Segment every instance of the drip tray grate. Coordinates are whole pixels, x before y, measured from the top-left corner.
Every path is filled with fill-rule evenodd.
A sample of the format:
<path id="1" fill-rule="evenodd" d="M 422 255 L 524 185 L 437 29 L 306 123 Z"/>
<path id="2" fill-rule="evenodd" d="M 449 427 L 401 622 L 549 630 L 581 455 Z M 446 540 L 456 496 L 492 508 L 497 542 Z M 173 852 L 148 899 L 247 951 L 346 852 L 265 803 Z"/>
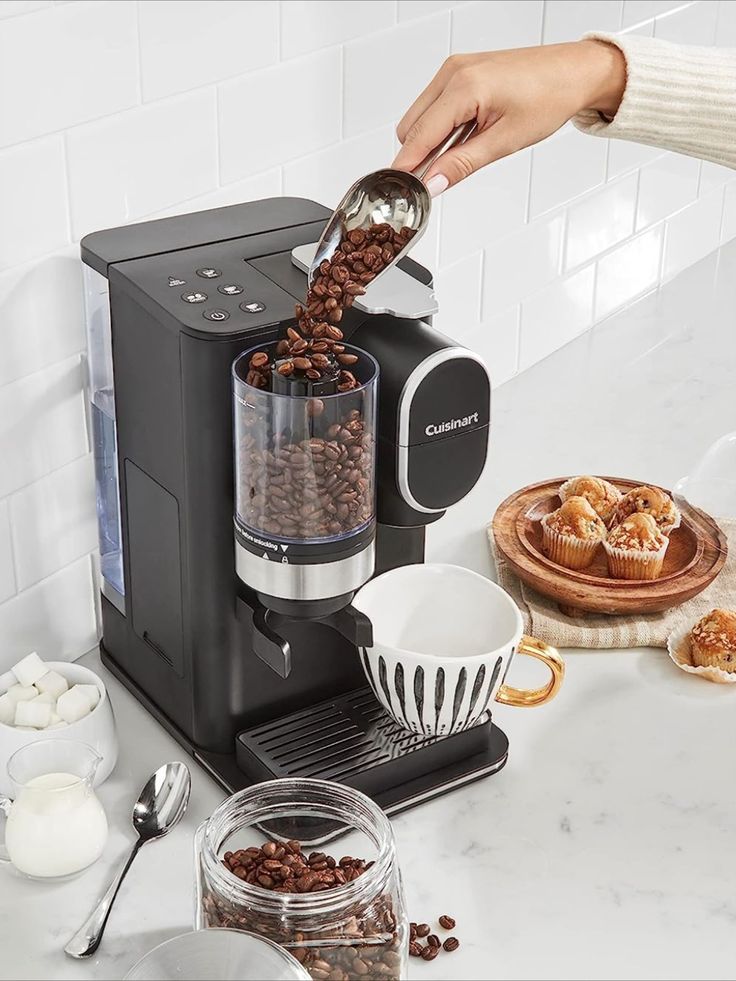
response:
<path id="1" fill-rule="evenodd" d="M 481 723 L 463 732 L 443 737 L 417 735 L 399 727 L 385 712 L 367 686 L 242 732 L 236 738 L 236 755 L 239 768 L 253 780 L 293 777 L 326 779 L 349 785 L 376 798 L 388 790 L 428 776 L 460 768 L 469 777 L 476 770 L 489 771 L 489 748 L 495 750 L 496 770 L 504 764 L 507 745 L 502 733 L 491 725 L 490 713 Z"/>

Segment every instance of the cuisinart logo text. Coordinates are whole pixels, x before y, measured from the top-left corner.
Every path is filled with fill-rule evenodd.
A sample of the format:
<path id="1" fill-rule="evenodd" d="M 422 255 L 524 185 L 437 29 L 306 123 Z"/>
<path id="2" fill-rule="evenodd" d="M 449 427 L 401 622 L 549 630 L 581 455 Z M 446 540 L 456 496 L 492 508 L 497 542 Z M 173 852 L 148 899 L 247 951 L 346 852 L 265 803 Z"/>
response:
<path id="1" fill-rule="evenodd" d="M 479 414 L 477 411 L 469 416 L 454 419 L 438 424 L 430 424 L 425 427 L 425 434 L 428 436 L 434 436 L 450 432 L 454 430 L 468 427 L 479 422 Z"/>

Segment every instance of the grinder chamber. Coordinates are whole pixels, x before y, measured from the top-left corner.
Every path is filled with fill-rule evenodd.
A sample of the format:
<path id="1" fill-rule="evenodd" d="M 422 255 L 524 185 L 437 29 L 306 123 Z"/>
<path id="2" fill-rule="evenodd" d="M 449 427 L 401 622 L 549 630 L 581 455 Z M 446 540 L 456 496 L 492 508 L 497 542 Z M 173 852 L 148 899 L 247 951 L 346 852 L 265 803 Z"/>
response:
<path id="1" fill-rule="evenodd" d="M 340 393 L 330 381 L 314 382 L 283 378 L 275 372 L 260 376 L 250 367 L 254 354 L 268 354 L 272 364 L 279 363 L 275 344 L 246 351 L 233 363 L 236 569 L 240 578 L 258 593 L 265 606 L 294 615 L 326 613 L 348 603 L 352 593 L 371 577 L 374 567 L 375 509 L 375 450 L 378 366 L 373 357 L 360 350 L 347 348 L 360 359 L 353 369 L 359 387 Z"/>

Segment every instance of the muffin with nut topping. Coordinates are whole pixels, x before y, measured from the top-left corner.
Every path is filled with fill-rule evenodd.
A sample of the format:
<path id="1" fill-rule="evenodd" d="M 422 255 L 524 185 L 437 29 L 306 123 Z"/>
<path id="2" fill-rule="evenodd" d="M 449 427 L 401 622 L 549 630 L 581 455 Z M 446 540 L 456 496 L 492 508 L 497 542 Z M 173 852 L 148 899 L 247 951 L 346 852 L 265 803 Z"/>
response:
<path id="1" fill-rule="evenodd" d="M 543 538 L 543 552 L 554 562 L 569 569 L 582 569 L 588 567 L 593 561 L 600 544 L 606 536 L 606 525 L 585 497 L 579 496 L 572 496 L 562 503 L 561 507 L 543 517 L 541 523 Z"/>
<path id="2" fill-rule="evenodd" d="M 727 672 L 736 674 L 736 611 L 715 608 L 701 618 L 693 628 L 690 635 L 690 657 L 693 665 L 703 667 L 714 667 Z"/>
<path id="3" fill-rule="evenodd" d="M 625 519 L 636 513 L 642 513 L 650 515 L 654 520 L 662 533 L 668 536 L 680 523 L 680 512 L 668 494 L 659 488 L 644 485 L 631 490 L 624 495 L 615 507 L 609 523 L 610 527 L 621 524 Z"/>
<path id="4" fill-rule="evenodd" d="M 622 493 L 611 483 L 601 478 L 588 475 L 581 475 L 569 479 L 561 485 L 558 492 L 562 503 L 574 496 L 584 497 L 604 522 L 608 522 L 612 515 L 615 507 L 622 498 Z"/>
<path id="5" fill-rule="evenodd" d="M 609 573 L 613 578 L 633 580 L 655 580 L 660 576 L 669 541 L 650 514 L 636 511 L 613 528 L 604 543 L 604 548 L 607 556 Z"/>

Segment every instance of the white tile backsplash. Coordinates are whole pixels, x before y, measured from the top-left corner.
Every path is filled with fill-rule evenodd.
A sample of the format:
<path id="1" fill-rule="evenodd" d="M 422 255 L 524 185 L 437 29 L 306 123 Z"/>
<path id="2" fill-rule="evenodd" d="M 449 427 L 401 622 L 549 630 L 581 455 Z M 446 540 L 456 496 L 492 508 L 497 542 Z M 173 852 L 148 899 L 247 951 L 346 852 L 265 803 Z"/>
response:
<path id="1" fill-rule="evenodd" d="M 606 167 L 606 142 L 599 139 L 592 139 L 568 125 L 553 137 L 535 146 L 532 151 L 532 163 L 530 205 L 530 217 L 534 218 L 573 199 L 604 182 Z"/>
<path id="2" fill-rule="evenodd" d="M 568 212 L 567 243 L 564 269 L 570 270 L 586 262 L 629 237 L 633 233 L 637 199 L 638 175 L 632 174 L 606 186 L 600 193 L 590 195 L 579 203 L 570 207 Z"/>
<path id="3" fill-rule="evenodd" d="M 556 282 L 522 303 L 521 316 L 519 367 L 522 370 L 541 360 L 576 337 L 591 325 L 593 316 L 594 276 L 595 270 L 593 266 L 589 266 L 581 271 Z"/>
<path id="4" fill-rule="evenodd" d="M 699 0 L 699 2 L 681 5 L 672 12 L 657 17 L 654 28 L 654 37 L 677 43 L 700 45 L 710 45 L 715 42 L 718 14 L 718 0 Z"/>
<path id="5" fill-rule="evenodd" d="M 665 281 L 687 267 L 697 262 L 718 246 L 719 242 L 723 212 L 723 189 L 718 189 L 684 209 L 666 221 L 666 228 L 662 276 Z"/>
<path id="6" fill-rule="evenodd" d="M 287 194 L 334 204 L 354 178 L 393 159 L 396 123 L 451 52 L 499 49 L 580 37 L 586 30 L 623 30 L 685 42 L 736 46 L 736 3 L 680 0 L 545 0 L 405 0 L 206 2 L 202 0 L 99 0 L 70 3 L 4 1 L 0 10 L 0 368 L 0 670 L 34 647 L 44 656 L 75 657 L 94 644 L 95 511 L 82 389 L 84 340 L 78 238 L 96 228 Z M 433 271 L 441 308 L 437 325 L 487 359 L 495 387 L 736 234 L 736 175 L 730 170 L 637 144 L 588 138 L 568 126 L 547 142 L 495 163 L 434 202 L 428 230 L 412 254 Z"/>
<path id="7" fill-rule="evenodd" d="M 19 589 L 25 589 L 94 550 L 97 545 L 97 525 L 95 511 L 93 456 L 85 455 L 12 495 L 9 500 L 16 579 Z"/>
<path id="8" fill-rule="evenodd" d="M 157 99 L 196 88 L 272 64 L 278 60 L 279 11 L 276 3 L 253 2 L 245 3 L 226 0 L 191 0 L 173 5 L 169 0 L 146 0 L 139 4 L 139 25 L 142 95 L 145 100 Z"/>
<path id="9" fill-rule="evenodd" d="M 179 201 L 187 200 L 217 187 L 217 155 L 216 102 L 214 88 L 205 89 L 143 106 L 104 120 L 73 129 L 68 134 L 68 159 L 74 236 L 78 238 L 93 230 L 129 222 Z"/>
<path id="10" fill-rule="evenodd" d="M 440 309 L 434 323 L 440 330 L 464 344 L 470 344 L 469 337 L 473 334 L 481 316 L 481 298 L 483 253 L 480 251 L 440 270 L 435 280 L 435 290 Z"/>
<path id="11" fill-rule="evenodd" d="M 7 670 L 22 657 L 34 649 L 43 660 L 73 660 L 94 646 L 97 640 L 94 612 L 92 567 L 90 557 L 86 556 L 29 589 L 23 591 L 0 605 L 0 672 Z"/>
<path id="12" fill-rule="evenodd" d="M 636 230 L 638 231 L 666 217 L 697 198 L 700 169 L 700 162 L 694 158 L 678 154 L 665 154 L 643 167 L 640 172 L 639 194 L 636 221 Z"/>
<path id="13" fill-rule="evenodd" d="M 525 222 L 529 189 L 529 174 L 531 151 L 527 150 L 495 162 L 452 189 L 442 200 L 442 230 L 440 246 L 440 265 L 449 265 L 466 255 L 476 251 L 523 226 Z"/>
<path id="14" fill-rule="evenodd" d="M 687 0 L 624 0 L 622 27 L 627 28 L 631 27 L 673 10 L 687 5 Z"/>
<path id="15" fill-rule="evenodd" d="M 70 241 L 63 143 L 63 137 L 54 136 L 0 151 L 0 271 L 54 251 Z"/>
<path id="16" fill-rule="evenodd" d="M 16 590 L 16 583 L 13 559 L 13 553 L 8 501 L 3 499 L 0 503 L 0 604 L 15 594 Z"/>
<path id="17" fill-rule="evenodd" d="M 307 57 L 293 60 L 267 70 L 250 73 L 239 80 L 223 84 L 219 90 L 220 175 L 222 183 L 228 183 L 281 164 L 337 142 L 341 134 L 341 53 L 339 48 L 332 48 Z"/>
<path id="18" fill-rule="evenodd" d="M 345 174 L 367 173 L 386 165 L 386 161 L 391 159 L 393 148 L 393 127 L 385 126 L 371 132 L 349 139 L 344 140 L 326 149 L 286 164 L 283 168 L 283 190 L 285 195 L 307 197 L 335 208 L 346 191 Z"/>
<path id="19" fill-rule="evenodd" d="M 396 4 L 391 0 L 352 0 L 346 3 L 336 3 L 332 0 L 285 0 L 281 5 L 281 57 L 285 59 L 299 57 L 310 51 L 337 45 L 370 32 L 379 31 L 393 26 L 396 20 Z"/>
<path id="20" fill-rule="evenodd" d="M 560 270 L 565 222 L 565 214 L 558 213 L 527 225 L 517 232 L 486 247 L 484 269 L 483 318 L 492 317 L 508 307 L 516 305 L 536 291 L 542 289 L 559 276 Z"/>
<path id="21" fill-rule="evenodd" d="M 583 2 L 576 0 L 547 0 L 545 5 L 544 36 L 544 43 L 556 43 L 578 39 L 587 31 L 593 30 L 606 31 L 617 31 L 621 25 L 622 8 L 623 4 L 622 0 L 587 0 Z"/>
<path id="22" fill-rule="evenodd" d="M 664 227 L 660 224 L 628 241 L 599 260 L 597 268 L 595 307 L 595 319 L 600 320 L 627 303 L 633 298 L 653 288 L 657 284 L 660 272 Z"/>
<path id="23" fill-rule="evenodd" d="M 0 388 L 0 499 L 84 454 L 88 451 L 85 415 L 82 393 L 83 381 L 79 356 L 73 357 Z"/>
<path id="24" fill-rule="evenodd" d="M 53 7 L 31 16 L 14 17 L 0 22 L 0 140 L 0 147 L 66 128 L 90 119 L 118 112 L 135 104 L 139 98 L 137 5 L 126 0 L 111 0 L 111 2 L 76 3 Z"/>
<path id="25" fill-rule="evenodd" d="M 344 50 L 344 135 L 349 136 L 387 124 L 396 124 L 403 113 L 429 82 L 449 53 L 449 36 L 450 14 L 445 12 L 434 16 L 403 23 L 393 29 L 347 43 Z M 374 82 L 377 71 L 385 77 L 384 83 L 379 85 Z"/>
<path id="26" fill-rule="evenodd" d="M 513 16 L 509 16 L 507 4 L 494 2 L 486 3 L 468 3 L 458 6 L 452 13 L 452 52 L 463 52 L 493 50 L 537 45 L 541 43 L 544 6 L 542 0 L 527 0 L 516 5 Z"/>
<path id="27" fill-rule="evenodd" d="M 81 352 L 85 346 L 81 273 L 77 247 L 69 247 L 63 252 L 17 266 L 0 275 L 0 387 Z"/>

